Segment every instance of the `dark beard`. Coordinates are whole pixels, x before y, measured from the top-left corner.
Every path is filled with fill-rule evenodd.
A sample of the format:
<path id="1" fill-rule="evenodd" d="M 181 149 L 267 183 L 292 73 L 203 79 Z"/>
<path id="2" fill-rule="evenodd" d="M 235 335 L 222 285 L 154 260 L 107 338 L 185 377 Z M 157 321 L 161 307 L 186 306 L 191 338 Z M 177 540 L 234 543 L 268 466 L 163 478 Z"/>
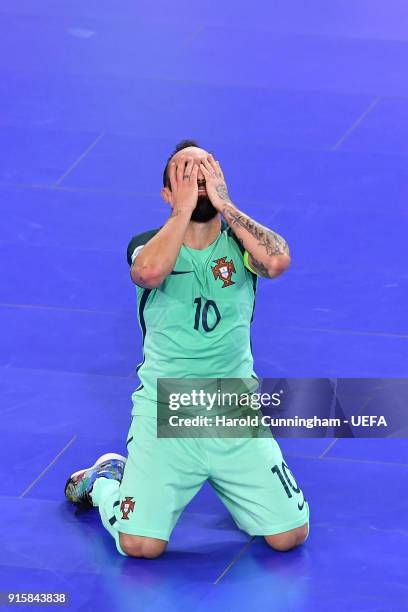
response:
<path id="1" fill-rule="evenodd" d="M 208 197 L 209 196 L 199 195 L 197 199 L 197 204 L 191 216 L 191 220 L 200 223 L 205 223 L 209 221 L 215 217 L 219 211 L 215 208 Z"/>

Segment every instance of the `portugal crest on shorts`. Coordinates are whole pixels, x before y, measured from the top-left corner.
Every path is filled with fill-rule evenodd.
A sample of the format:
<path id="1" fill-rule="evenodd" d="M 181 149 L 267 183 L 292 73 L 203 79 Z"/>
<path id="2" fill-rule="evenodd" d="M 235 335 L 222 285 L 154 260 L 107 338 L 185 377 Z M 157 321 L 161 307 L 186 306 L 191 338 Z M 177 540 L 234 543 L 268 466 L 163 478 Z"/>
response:
<path id="1" fill-rule="evenodd" d="M 133 497 L 125 497 L 125 498 L 121 503 L 120 509 L 122 513 L 122 519 L 129 520 L 129 516 L 128 516 L 130 512 L 133 512 L 135 506 L 135 502 L 133 501 Z"/>
<path id="2" fill-rule="evenodd" d="M 213 261 L 217 265 L 211 268 L 215 279 L 220 279 L 223 283 L 222 288 L 235 284 L 235 282 L 231 280 L 232 274 L 236 272 L 234 264 L 232 258 L 228 263 L 226 260 L 226 256 Z"/>

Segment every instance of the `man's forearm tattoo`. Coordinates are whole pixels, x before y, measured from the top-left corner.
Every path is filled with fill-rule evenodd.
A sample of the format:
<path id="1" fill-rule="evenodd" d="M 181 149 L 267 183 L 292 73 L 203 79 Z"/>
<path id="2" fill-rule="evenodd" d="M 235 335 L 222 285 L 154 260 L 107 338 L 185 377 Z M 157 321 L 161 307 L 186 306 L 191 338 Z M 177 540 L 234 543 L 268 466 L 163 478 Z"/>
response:
<path id="1" fill-rule="evenodd" d="M 249 263 L 251 267 L 259 276 L 265 277 L 269 277 L 270 275 L 268 268 L 261 262 L 257 260 L 251 255 L 249 257 Z"/>
<path id="2" fill-rule="evenodd" d="M 223 210 L 224 217 L 231 222 L 231 225 L 237 224 L 245 229 L 258 240 L 258 245 L 265 248 L 267 255 L 271 256 L 280 255 L 289 255 L 289 249 L 286 240 L 277 233 L 257 223 L 245 215 L 241 214 L 235 209 L 231 207 L 225 206 Z"/>
<path id="3" fill-rule="evenodd" d="M 231 202 L 230 196 L 229 196 L 227 188 L 225 183 L 221 184 L 216 186 L 216 190 L 220 198 L 225 201 L 230 202 Z"/>

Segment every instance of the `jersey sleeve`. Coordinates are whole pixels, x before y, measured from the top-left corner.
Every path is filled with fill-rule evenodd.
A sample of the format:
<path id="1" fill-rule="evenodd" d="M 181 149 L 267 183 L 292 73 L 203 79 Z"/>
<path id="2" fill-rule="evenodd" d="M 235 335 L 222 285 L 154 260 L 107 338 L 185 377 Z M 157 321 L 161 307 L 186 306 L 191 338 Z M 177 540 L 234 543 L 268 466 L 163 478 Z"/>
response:
<path id="1" fill-rule="evenodd" d="M 132 265 L 134 260 L 143 247 L 161 228 L 155 228 L 157 229 L 150 230 L 134 236 L 130 241 L 127 248 L 127 261 L 130 267 Z"/>

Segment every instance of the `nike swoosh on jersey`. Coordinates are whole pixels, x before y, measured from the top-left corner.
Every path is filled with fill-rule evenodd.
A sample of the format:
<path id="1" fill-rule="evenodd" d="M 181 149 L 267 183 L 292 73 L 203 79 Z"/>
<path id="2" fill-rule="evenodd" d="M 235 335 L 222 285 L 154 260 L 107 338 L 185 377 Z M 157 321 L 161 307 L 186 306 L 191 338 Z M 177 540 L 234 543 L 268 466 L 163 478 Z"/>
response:
<path id="1" fill-rule="evenodd" d="M 302 504 L 298 503 L 298 508 L 300 511 L 303 510 L 304 505 L 306 501 L 307 500 L 303 499 Z"/>
<path id="2" fill-rule="evenodd" d="M 190 270 L 192 271 L 173 271 L 169 274 L 173 275 L 182 274 L 192 273 L 194 271 Z"/>

